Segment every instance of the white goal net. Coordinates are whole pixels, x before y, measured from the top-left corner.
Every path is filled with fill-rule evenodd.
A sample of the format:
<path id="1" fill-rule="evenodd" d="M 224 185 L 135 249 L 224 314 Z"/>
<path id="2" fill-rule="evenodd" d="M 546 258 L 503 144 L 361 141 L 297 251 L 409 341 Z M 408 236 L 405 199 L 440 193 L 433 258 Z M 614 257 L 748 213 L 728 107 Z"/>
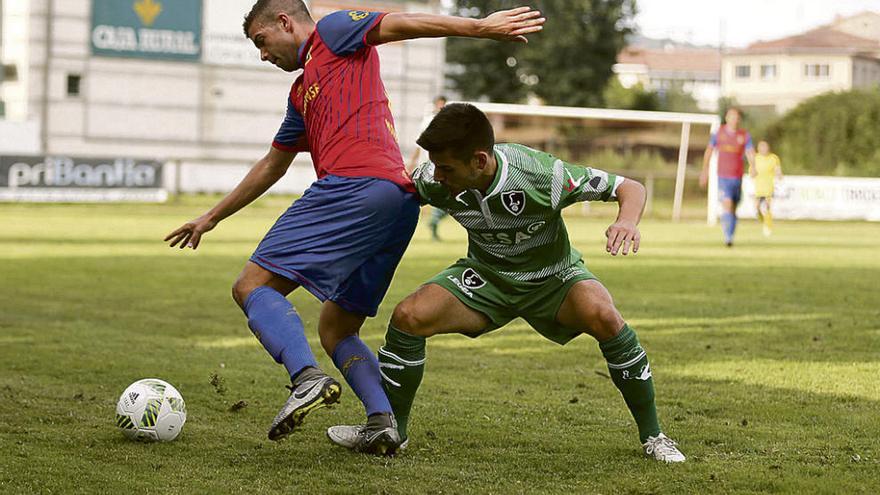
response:
<path id="1" fill-rule="evenodd" d="M 695 208 L 707 218 L 712 214 L 712 201 L 717 201 L 717 193 L 710 180 L 709 205 L 707 209 L 704 192 L 698 190 L 696 178 L 699 174 L 703 154 L 710 135 L 721 125 L 717 115 L 570 107 L 505 104 L 471 102 L 489 116 L 494 128 L 497 142 L 516 142 L 549 152 L 565 160 L 595 167 L 643 181 L 648 189 L 649 197 L 647 209 L 652 209 L 655 203 L 664 207 L 674 221 L 681 220 L 686 209 L 693 214 Z M 713 170 L 717 167 L 713 158 Z"/>

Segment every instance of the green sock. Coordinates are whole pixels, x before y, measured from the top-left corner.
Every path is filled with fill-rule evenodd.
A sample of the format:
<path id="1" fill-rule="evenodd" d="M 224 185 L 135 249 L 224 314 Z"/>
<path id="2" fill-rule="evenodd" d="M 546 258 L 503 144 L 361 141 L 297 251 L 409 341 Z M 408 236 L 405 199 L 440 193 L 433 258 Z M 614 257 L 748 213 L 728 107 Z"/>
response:
<path id="1" fill-rule="evenodd" d="M 608 364 L 608 368 L 613 382 L 623 396 L 626 403 L 638 426 L 640 439 L 643 444 L 648 437 L 658 435 L 661 431 L 657 416 L 654 398 L 654 387 L 649 363 L 645 352 L 639 343 L 637 335 L 626 323 L 620 333 L 612 339 L 599 343 L 600 348 Z"/>
<path id="2" fill-rule="evenodd" d="M 410 411 L 424 372 L 425 358 L 425 338 L 408 334 L 399 330 L 389 323 L 385 345 L 378 350 L 378 357 L 383 387 L 391 404 L 396 419 L 398 423 L 398 430 L 402 439 L 407 439 L 407 428 Z"/>

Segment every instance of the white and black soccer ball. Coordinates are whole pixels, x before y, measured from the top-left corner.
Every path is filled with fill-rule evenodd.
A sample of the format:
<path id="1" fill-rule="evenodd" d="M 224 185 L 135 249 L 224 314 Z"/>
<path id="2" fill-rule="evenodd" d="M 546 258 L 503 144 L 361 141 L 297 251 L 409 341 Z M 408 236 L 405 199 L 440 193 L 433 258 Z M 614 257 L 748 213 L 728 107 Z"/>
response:
<path id="1" fill-rule="evenodd" d="M 186 420 L 186 409 L 184 401 L 178 390 L 168 383 L 159 379 L 149 378 L 136 381 L 125 389 L 118 401 L 116 411 L 116 423 L 126 437 L 133 440 L 146 441 L 172 441 L 178 436 L 182 429 Z"/>

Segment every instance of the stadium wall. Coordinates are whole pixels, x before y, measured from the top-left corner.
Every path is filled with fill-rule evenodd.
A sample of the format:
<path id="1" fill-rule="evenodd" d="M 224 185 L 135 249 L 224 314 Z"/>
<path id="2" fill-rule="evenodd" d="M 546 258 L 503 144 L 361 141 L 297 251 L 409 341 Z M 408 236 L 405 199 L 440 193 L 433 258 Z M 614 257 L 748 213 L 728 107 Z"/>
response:
<path id="1" fill-rule="evenodd" d="M 128 156 L 182 165 L 180 185 L 183 191 L 230 191 L 252 162 L 264 155 L 284 115 L 289 88 L 295 77 L 259 61 L 257 51 L 241 34 L 241 20 L 255 0 L 186 0 L 200 4 L 202 16 L 196 29 L 202 49 L 196 61 L 96 55 L 93 9 L 104 0 L 32 0 L 28 9 L 8 11 L 26 21 L 21 33 L 3 50 L 17 52 L 19 83 L 3 88 L 22 92 L 10 105 L 12 120 L 37 122 L 39 150 L 29 150 L 47 155 L 103 156 Z M 391 44 L 380 47 L 383 74 L 405 156 L 412 151 L 420 121 L 435 94 L 442 89 L 446 42 L 435 39 Z M 439 1 L 389 2 L 361 1 L 355 5 L 316 0 L 311 6 L 317 17 L 342 8 L 406 11 L 440 11 Z M 314 179 L 309 156 L 299 156 L 289 176 L 308 177 L 307 181 L 286 179 L 276 192 L 296 192 Z M 112 6 L 127 11 L 137 0 L 120 0 Z M 217 165 L 216 173 L 194 171 Z"/>

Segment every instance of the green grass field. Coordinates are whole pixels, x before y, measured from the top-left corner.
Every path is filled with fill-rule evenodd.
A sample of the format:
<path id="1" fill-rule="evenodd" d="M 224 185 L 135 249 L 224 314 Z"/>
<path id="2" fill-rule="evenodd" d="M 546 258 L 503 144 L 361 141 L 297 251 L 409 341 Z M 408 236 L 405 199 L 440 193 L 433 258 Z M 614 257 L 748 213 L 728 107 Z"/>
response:
<path id="1" fill-rule="evenodd" d="M 663 466 L 642 456 L 634 424 L 610 379 L 596 344 L 585 336 L 562 348 L 540 338 L 520 322 L 478 340 L 448 335 L 429 340 L 427 372 L 413 414 L 410 449 L 394 460 L 361 456 L 330 446 L 323 432 L 331 424 L 359 422 L 364 411 L 348 389 L 337 407 L 310 415 L 302 430 L 278 445 L 265 439 L 266 427 L 286 397 L 286 374 L 262 350 L 230 296 L 230 286 L 258 240 L 286 205 L 286 198 L 263 199 L 207 234 L 198 252 L 171 250 L 160 241 L 168 231 L 205 210 L 215 198 L 184 198 L 181 203 L 164 205 L 0 205 L 0 493 L 228 493 L 576 493 L 876 493 L 880 488 L 880 255 L 880 225 L 861 223 L 779 223 L 774 238 L 763 239 L 755 222 L 743 221 L 735 249 L 723 248 L 719 231 L 697 222 L 675 224 L 650 218 L 643 222 L 643 247 L 637 257 L 613 258 L 604 253 L 603 231 L 612 218 L 607 208 L 569 220 L 569 231 L 591 270 L 603 280 L 651 356 L 662 423 L 690 459 L 683 465 Z M 168 444 L 141 444 L 125 441 L 113 422 L 117 396 L 129 383 L 144 377 L 160 377 L 176 385 L 187 401 L 189 419 L 179 440 Z M 444 243 L 430 243 L 425 226 L 419 229 L 377 318 L 369 320 L 362 334 L 371 348 L 380 345 L 393 304 L 465 252 L 464 232 L 451 222 L 443 225 Z M 315 327 L 319 304 L 305 292 L 291 296 L 307 326 L 313 349 L 320 353 Z M 327 357 L 319 355 L 323 367 L 340 378 Z"/>

